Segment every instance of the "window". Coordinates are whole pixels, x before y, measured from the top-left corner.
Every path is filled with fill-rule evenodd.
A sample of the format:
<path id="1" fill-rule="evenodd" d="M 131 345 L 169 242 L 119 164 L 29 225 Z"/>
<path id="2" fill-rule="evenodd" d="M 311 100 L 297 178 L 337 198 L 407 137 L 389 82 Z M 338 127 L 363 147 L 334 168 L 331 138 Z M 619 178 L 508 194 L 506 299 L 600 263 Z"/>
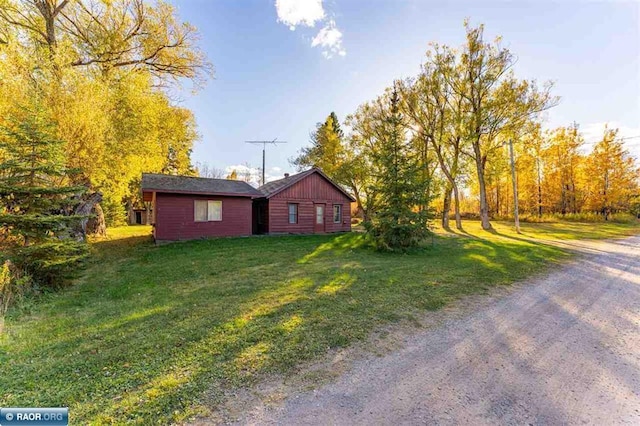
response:
<path id="1" fill-rule="evenodd" d="M 316 209 L 316 224 L 319 225 L 323 225 L 324 223 L 324 205 L 318 204 L 315 205 Z"/>
<path id="2" fill-rule="evenodd" d="M 342 205 L 336 204 L 334 205 L 333 206 L 333 219 L 334 223 L 341 223 L 342 221 Z"/>
<path id="3" fill-rule="evenodd" d="M 195 222 L 220 221 L 222 220 L 222 201 L 204 200 L 194 200 L 194 218 Z"/>
<path id="4" fill-rule="evenodd" d="M 298 204 L 288 204 L 289 224 L 294 224 L 298 223 Z"/>

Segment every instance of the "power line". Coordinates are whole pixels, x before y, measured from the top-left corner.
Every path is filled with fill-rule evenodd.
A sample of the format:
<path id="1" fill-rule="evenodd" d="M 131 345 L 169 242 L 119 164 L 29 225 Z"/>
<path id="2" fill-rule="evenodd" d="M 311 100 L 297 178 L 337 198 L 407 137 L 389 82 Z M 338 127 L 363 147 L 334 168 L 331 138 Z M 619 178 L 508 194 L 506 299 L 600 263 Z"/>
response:
<path id="1" fill-rule="evenodd" d="M 640 135 L 636 135 L 638 136 L 632 136 L 620 138 L 616 138 L 613 140 L 623 140 L 621 141 L 632 139 L 640 138 Z M 594 141 L 592 142 L 583 142 L 584 145 L 593 145 L 598 143 L 602 141 Z M 634 146 L 640 144 L 640 142 L 635 142 L 631 144 L 627 144 L 624 146 Z"/>

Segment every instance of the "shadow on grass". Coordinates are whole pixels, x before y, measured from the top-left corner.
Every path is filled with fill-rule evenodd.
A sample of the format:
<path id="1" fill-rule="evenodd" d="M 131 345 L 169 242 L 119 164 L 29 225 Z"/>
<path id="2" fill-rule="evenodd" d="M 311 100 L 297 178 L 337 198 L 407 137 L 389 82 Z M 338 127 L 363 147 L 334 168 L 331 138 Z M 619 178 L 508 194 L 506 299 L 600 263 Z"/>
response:
<path id="1" fill-rule="evenodd" d="M 78 285 L 53 297 L 30 315 L 9 319 L 7 334 L 0 343 L 11 362 L 1 364 L 0 405 L 69 405 L 77 422 L 131 422 L 145 424 L 152 421 L 179 422 L 222 400 L 226 391 L 249 384 L 265 372 L 287 372 L 304 360 L 311 360 L 327 351 L 366 337 L 374 328 L 427 310 L 438 309 L 453 300 L 529 276 L 547 262 L 565 257 L 563 250 L 516 239 L 464 238 L 455 239 L 438 237 L 435 246 L 404 255 L 389 255 L 369 250 L 360 234 L 204 240 L 155 247 L 147 236 L 129 236 L 121 240 L 94 242 L 97 257 Z"/>

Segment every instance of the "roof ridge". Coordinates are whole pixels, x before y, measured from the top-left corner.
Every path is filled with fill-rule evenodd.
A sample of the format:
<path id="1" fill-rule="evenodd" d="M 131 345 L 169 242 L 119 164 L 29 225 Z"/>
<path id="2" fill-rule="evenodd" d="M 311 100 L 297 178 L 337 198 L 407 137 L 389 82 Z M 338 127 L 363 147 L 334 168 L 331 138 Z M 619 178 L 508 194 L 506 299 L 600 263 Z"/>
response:
<path id="1" fill-rule="evenodd" d="M 168 192 L 175 192 L 209 194 L 235 194 L 243 196 L 248 196 L 259 197 L 263 194 L 247 182 L 238 180 L 223 179 L 161 174 L 153 173 L 142 173 L 142 190 L 152 190 Z"/>
<path id="2" fill-rule="evenodd" d="M 236 182 L 240 182 L 252 186 L 248 182 L 241 180 L 221 178 L 214 178 L 198 176 L 180 175 L 174 175 L 159 173 L 142 173 L 142 175 L 149 175 L 166 177 L 173 178 L 185 178 L 192 179 L 211 180 L 223 181 Z"/>

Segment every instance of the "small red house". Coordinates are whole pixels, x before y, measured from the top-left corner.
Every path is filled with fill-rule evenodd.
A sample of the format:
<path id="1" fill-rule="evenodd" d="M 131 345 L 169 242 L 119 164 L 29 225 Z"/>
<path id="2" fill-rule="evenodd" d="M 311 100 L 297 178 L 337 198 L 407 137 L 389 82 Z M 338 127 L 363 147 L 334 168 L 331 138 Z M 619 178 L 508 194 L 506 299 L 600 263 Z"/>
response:
<path id="1" fill-rule="evenodd" d="M 152 222 L 155 241 L 185 240 L 210 237 L 233 236 L 244 236 L 252 234 L 252 218 L 253 199 L 262 196 L 260 192 L 245 182 L 240 181 L 154 174 L 143 174 L 142 181 L 143 200 L 152 202 Z"/>
<path id="2" fill-rule="evenodd" d="M 286 233 L 303 234 L 351 231 L 351 213 L 350 204 L 354 199 L 318 169 L 314 168 L 307 171 L 268 183 L 257 189 L 242 181 L 150 174 L 143 174 L 142 181 L 143 200 L 152 203 L 152 220 L 155 241 L 176 240 L 226 236 L 244 236 L 252 234 L 282 234 Z"/>
<path id="3" fill-rule="evenodd" d="M 330 179 L 320 169 L 314 168 L 295 175 L 287 175 L 282 179 L 267 183 L 258 189 L 265 197 L 255 201 L 254 216 L 254 232 L 274 234 L 283 233 L 304 234 L 334 232 L 343 232 L 351 230 L 351 210 L 350 205 L 354 198 Z"/>

